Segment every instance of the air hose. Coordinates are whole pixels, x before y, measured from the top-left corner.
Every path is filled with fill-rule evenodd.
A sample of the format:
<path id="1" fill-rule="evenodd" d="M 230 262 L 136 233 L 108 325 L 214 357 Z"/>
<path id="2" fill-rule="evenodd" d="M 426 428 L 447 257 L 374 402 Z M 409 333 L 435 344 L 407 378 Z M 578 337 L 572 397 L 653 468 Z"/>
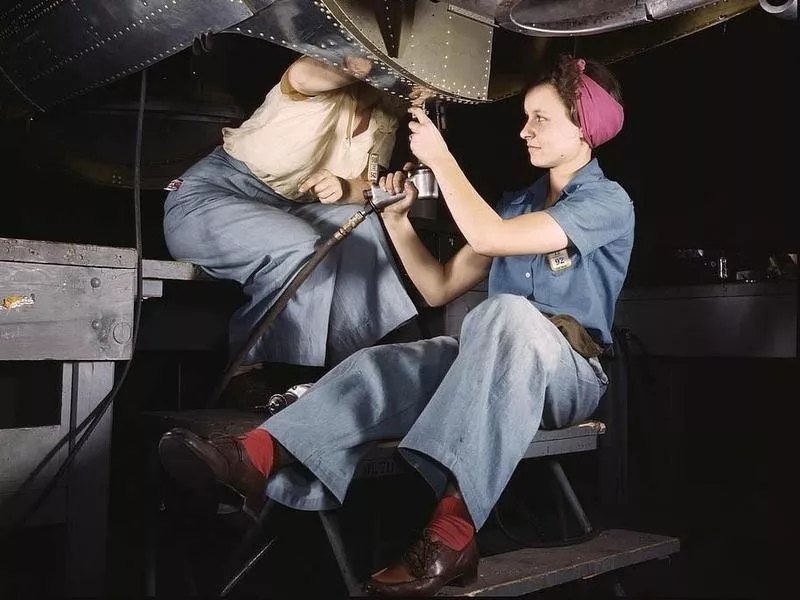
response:
<path id="1" fill-rule="evenodd" d="M 236 355 L 229 363 L 223 376 L 211 395 L 207 405 L 208 409 L 217 407 L 225 389 L 254 346 L 270 329 L 279 315 L 300 286 L 334 247 L 344 239 L 373 212 L 379 212 L 388 206 L 405 198 L 405 192 L 391 195 L 376 185 L 377 177 L 377 162 L 370 161 L 369 171 L 372 184 L 371 189 L 363 191 L 366 201 L 363 207 L 349 218 L 343 225 L 319 246 L 311 257 L 300 269 L 278 298 L 253 328 L 250 335 Z M 408 177 L 418 191 L 418 198 L 438 198 L 439 188 L 431 169 L 418 162 L 415 168 L 409 172 Z M 445 130 L 444 111 L 444 103 L 437 98 L 433 103 L 437 128 L 441 131 Z"/>
<path id="2" fill-rule="evenodd" d="M 288 285 L 269 309 L 254 326 L 248 338 L 235 356 L 229 363 L 223 376 L 211 395 L 207 407 L 212 408 L 217 407 L 222 394 L 238 369 L 257 342 L 268 332 L 297 290 L 333 248 L 343 240 L 373 212 L 379 211 L 388 206 L 405 198 L 405 192 L 389 195 L 373 184 L 371 191 L 364 191 L 367 200 L 362 208 L 355 213 L 319 246 L 309 260 L 299 269 Z"/>

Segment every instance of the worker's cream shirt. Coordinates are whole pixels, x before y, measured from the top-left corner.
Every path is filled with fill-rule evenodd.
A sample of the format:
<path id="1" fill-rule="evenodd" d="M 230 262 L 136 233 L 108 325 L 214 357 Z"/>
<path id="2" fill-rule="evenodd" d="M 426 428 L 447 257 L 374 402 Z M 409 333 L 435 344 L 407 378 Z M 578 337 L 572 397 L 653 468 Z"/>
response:
<path id="1" fill-rule="evenodd" d="M 223 147 L 231 156 L 244 162 L 252 172 L 274 190 L 287 198 L 298 201 L 313 201 L 313 196 L 299 194 L 298 187 L 309 175 L 318 170 L 325 169 L 344 179 L 356 179 L 364 174 L 370 152 L 377 152 L 381 166 L 388 166 L 394 144 L 398 118 L 390 109 L 386 100 L 381 100 L 373 107 L 367 129 L 354 137 L 351 132 L 357 125 L 354 118 L 358 91 L 362 83 L 352 84 L 338 90 L 313 96 L 305 96 L 291 88 L 285 73 L 280 82 L 271 89 L 262 105 L 239 128 L 223 128 Z"/>

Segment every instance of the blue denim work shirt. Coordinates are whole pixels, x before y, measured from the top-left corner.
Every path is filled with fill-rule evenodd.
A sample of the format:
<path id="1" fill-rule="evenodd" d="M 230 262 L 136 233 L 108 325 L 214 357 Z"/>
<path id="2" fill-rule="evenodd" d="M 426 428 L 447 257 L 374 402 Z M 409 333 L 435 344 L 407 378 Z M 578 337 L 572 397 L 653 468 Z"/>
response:
<path id="1" fill-rule="evenodd" d="M 554 206 L 544 209 L 548 189 L 548 176 L 543 176 L 527 189 L 503 194 L 496 208 L 503 220 L 545 209 L 562 228 L 570 241 L 567 250 L 572 265 L 562 270 L 553 271 L 546 255 L 524 255 L 493 258 L 488 283 L 489 295 L 507 293 L 525 296 L 543 313 L 570 315 L 580 322 L 600 345 L 610 344 L 616 302 L 625 279 L 633 244 L 635 220 L 633 204 L 624 189 L 617 183 L 606 178 L 596 159 L 592 159 L 569 182 Z"/>

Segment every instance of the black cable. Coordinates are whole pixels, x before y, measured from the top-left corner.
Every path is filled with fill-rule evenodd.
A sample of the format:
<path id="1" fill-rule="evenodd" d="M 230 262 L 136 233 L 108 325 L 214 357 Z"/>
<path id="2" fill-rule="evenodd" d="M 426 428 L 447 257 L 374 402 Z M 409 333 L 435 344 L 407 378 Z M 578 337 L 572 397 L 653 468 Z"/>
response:
<path id="1" fill-rule="evenodd" d="M 11 78 L 5 70 L 0 65 L 0 72 L 3 76 L 20 96 L 21 96 L 38 111 L 42 112 L 45 110 L 31 98 L 26 94 L 23 91 Z"/>
<path id="2" fill-rule="evenodd" d="M 210 396 L 207 407 L 212 408 L 216 407 L 225 389 L 236 371 L 242 364 L 249 352 L 255 345 L 269 330 L 279 315 L 301 285 L 330 251 L 335 246 L 350 234 L 375 208 L 369 200 L 361 209 L 355 213 L 335 232 L 321 244 L 317 248 L 312 256 L 296 274 L 290 283 L 252 330 L 249 337 L 228 366 L 221 380 Z"/>
<path id="3" fill-rule="evenodd" d="M 373 198 L 368 195 L 368 200 L 361 209 L 354 214 L 335 232 L 318 247 L 308 262 L 304 264 L 275 302 L 251 331 L 250 335 L 234 358 L 228 365 L 222 378 L 210 396 L 207 405 L 207 409 L 217 407 L 224 391 L 237 369 L 242 365 L 248 354 L 262 336 L 266 334 L 299 287 L 331 250 L 336 245 L 349 235 L 366 217 L 374 211 L 379 210 L 402 198 L 397 196 L 386 198 L 377 204 L 373 203 Z M 437 121 L 440 126 L 444 127 L 444 104 L 440 101 L 434 101 Z"/>
<path id="4" fill-rule="evenodd" d="M 21 528 L 41 506 L 63 477 L 77 454 L 100 422 L 127 378 L 133 359 L 126 361 L 124 370 L 112 389 L 106 396 L 74 430 L 67 433 L 43 459 L 25 480 L 15 494 L 14 499 L 20 499 L 23 493 L 64 444 L 80 434 L 85 429 L 85 433 L 77 440 L 59 469 L 39 496 L 10 528 L 13 532 Z M 140 97 L 136 133 L 134 164 L 134 204 L 135 238 L 137 259 L 136 264 L 136 291 L 131 348 L 133 353 L 137 343 L 143 295 L 141 209 L 141 154 L 144 112 L 147 87 L 147 68 L 141 71 Z"/>

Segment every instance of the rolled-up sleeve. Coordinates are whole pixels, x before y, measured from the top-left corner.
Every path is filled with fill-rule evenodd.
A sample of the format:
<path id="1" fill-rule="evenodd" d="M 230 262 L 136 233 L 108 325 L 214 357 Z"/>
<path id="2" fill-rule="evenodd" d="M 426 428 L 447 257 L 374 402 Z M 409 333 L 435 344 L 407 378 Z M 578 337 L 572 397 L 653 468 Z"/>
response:
<path id="1" fill-rule="evenodd" d="M 585 184 L 545 211 L 556 220 L 577 250 L 584 256 L 603 246 L 629 233 L 634 228 L 634 211 L 632 202 L 626 192 L 617 184 L 608 181 L 595 184 Z"/>

